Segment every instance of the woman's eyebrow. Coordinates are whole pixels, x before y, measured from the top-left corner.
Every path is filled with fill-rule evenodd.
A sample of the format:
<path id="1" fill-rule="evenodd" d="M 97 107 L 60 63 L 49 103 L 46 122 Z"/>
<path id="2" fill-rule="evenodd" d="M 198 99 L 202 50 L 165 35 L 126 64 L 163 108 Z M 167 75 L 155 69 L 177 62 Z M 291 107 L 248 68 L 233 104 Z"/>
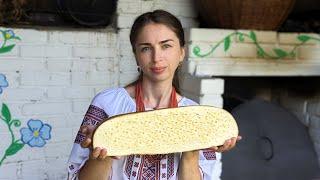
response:
<path id="1" fill-rule="evenodd" d="M 148 45 L 148 46 L 152 44 L 150 43 L 139 43 L 138 46 L 147 45 Z"/>
<path id="2" fill-rule="evenodd" d="M 166 43 L 170 41 L 173 41 L 173 39 L 168 39 L 166 40 L 160 41 L 160 44 Z"/>
<path id="3" fill-rule="evenodd" d="M 173 39 L 165 39 L 167 40 L 159 41 L 161 42 L 158 44 L 163 44 L 169 42 L 169 41 L 173 41 Z M 145 46 L 150 46 L 151 44 L 152 43 L 148 43 L 144 42 L 145 43 L 139 43 L 138 46 L 147 45 Z"/>

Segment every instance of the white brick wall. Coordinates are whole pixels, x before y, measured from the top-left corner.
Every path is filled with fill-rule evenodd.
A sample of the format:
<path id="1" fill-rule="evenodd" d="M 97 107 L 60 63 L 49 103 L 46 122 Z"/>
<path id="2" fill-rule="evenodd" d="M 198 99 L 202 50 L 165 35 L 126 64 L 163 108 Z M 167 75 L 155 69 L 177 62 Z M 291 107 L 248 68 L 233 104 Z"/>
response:
<path id="1" fill-rule="evenodd" d="M 318 34 L 309 33 L 305 34 L 293 33 L 280 33 L 268 31 L 254 31 L 257 42 L 253 43 L 251 31 L 247 30 L 206 29 L 200 28 L 193 28 L 186 31 L 187 46 L 187 62 L 184 63 L 182 69 L 184 76 L 182 80 L 182 86 L 183 94 L 191 98 L 201 104 L 206 104 L 221 107 L 223 106 L 223 100 L 221 96 L 224 92 L 224 80 L 215 78 L 216 77 L 226 77 L 230 76 L 237 77 L 249 77 L 274 76 L 320 76 L 320 39 Z M 301 97 L 297 98 L 296 95 L 290 95 L 286 92 L 279 95 L 279 102 L 297 116 L 303 124 L 307 126 L 315 148 L 318 154 L 319 164 L 320 164 L 320 93 L 311 99 Z M 294 50 L 295 56 L 276 59 L 259 57 L 257 52 L 258 48 L 262 48 L 269 56 L 277 57 L 274 48 L 280 48 L 288 53 Z M 308 41 L 302 44 L 303 38 L 299 40 L 299 35 L 306 35 L 312 41 Z M 238 32 L 243 33 L 244 41 L 240 40 L 239 36 L 235 36 Z M 231 41 L 224 41 L 229 36 Z M 225 50 L 227 44 L 229 44 L 229 49 Z M 315 80 L 314 83 L 319 83 Z"/>
<path id="2" fill-rule="evenodd" d="M 72 144 L 84 114 L 94 95 L 106 88 L 126 85 L 137 77 L 136 65 L 129 40 L 129 31 L 134 19 L 141 13 L 159 8 L 166 9 L 181 18 L 184 27 L 197 27 L 196 14 L 192 0 L 147 0 L 119 0 L 117 12 L 118 16 L 117 20 L 118 24 L 117 30 L 110 27 L 103 29 L 68 29 L 40 27 L 27 29 L 13 28 L 14 32 L 22 39 L 10 53 L 0 54 L 0 73 L 5 74 L 9 84 L 0 96 L 0 103 L 6 103 L 9 107 L 13 118 L 21 119 L 21 127 L 26 127 L 28 119 L 39 119 L 52 126 L 51 138 L 43 148 L 32 148 L 27 145 L 15 155 L 8 157 L 0 167 L 0 180 L 33 179 L 37 180 L 50 179 L 66 179 L 66 162 L 70 152 Z M 6 127 L 0 121 L 0 138 L 10 141 Z M 0 143 L 1 158 L 8 144 L 4 141 Z M 19 128 L 14 128 L 15 137 L 20 138 Z"/>
<path id="3" fill-rule="evenodd" d="M 66 179 L 66 162 L 77 130 L 82 120 L 84 114 L 93 96 L 97 93 L 96 88 L 102 89 L 118 85 L 118 72 L 115 73 L 115 60 L 118 59 L 117 46 L 117 42 L 115 32 L 109 28 L 109 30 L 93 31 L 88 30 L 78 31 L 51 30 L 49 29 L 42 30 L 26 29 L 14 29 L 15 33 L 22 39 L 14 50 L 8 54 L 0 54 L 0 73 L 5 74 L 9 83 L 9 87 L 4 89 L 0 97 L 0 103 L 6 103 L 9 107 L 13 118 L 21 119 L 22 127 L 26 127 L 28 119 L 39 119 L 52 126 L 51 138 L 43 148 L 32 148 L 27 145 L 15 155 L 7 157 L 4 162 L 0 167 L 0 179 Z M 0 126 L 1 130 L 1 138 L 7 137 L 8 129 L 4 126 Z M 20 138 L 19 128 L 14 128 L 15 138 Z M 6 149 L 9 144 L 1 143 L 0 149 Z M 5 152 L 1 151 L 1 157 Z"/>
<path id="4" fill-rule="evenodd" d="M 222 79 L 214 78 L 210 79 L 206 78 L 201 78 L 188 75 L 186 75 L 182 77 L 181 86 L 182 94 L 185 96 L 190 98 L 198 103 L 202 105 L 209 105 L 222 108 L 223 106 L 223 99 L 221 95 L 224 91 L 224 80 Z"/>
<path id="5" fill-rule="evenodd" d="M 301 34 L 297 33 L 289 33 L 265 31 L 254 31 L 256 42 L 254 42 L 249 30 L 208 29 L 198 28 L 191 28 L 186 32 L 188 48 L 188 60 L 194 62 L 188 64 L 186 69 L 188 73 L 198 76 L 204 76 L 208 77 L 215 76 L 290 76 L 313 75 L 320 75 L 320 63 L 319 59 L 320 55 L 320 43 L 318 34 L 310 33 Z M 275 49 L 280 49 L 288 54 L 294 52 L 295 55 L 282 58 L 275 52 Z M 264 59 L 258 56 L 258 49 L 261 47 L 266 54 Z M 226 44 L 225 38 L 230 37 L 229 49 L 225 50 Z M 302 35 L 307 36 L 308 40 L 304 43 L 298 37 Z M 242 33 L 244 39 L 241 43 L 238 33 Z M 204 58 L 199 56 L 204 56 Z"/>
<path id="6" fill-rule="evenodd" d="M 288 89 L 284 91 L 286 92 L 281 94 L 280 99 L 280 104 L 285 107 L 296 115 L 299 120 L 307 127 L 312 141 L 313 141 L 314 147 L 318 156 L 318 161 L 320 165 L 320 93 L 318 93 L 311 97 L 306 98 L 300 97 L 301 98 L 294 97 L 297 95 L 290 95 L 290 89 Z"/>

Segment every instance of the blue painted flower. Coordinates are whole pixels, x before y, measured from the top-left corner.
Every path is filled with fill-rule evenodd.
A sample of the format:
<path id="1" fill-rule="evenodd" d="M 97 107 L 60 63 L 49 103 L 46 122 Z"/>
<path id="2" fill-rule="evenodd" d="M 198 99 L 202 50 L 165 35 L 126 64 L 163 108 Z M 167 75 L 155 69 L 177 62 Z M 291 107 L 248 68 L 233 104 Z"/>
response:
<path id="1" fill-rule="evenodd" d="M 2 74 L 0 74 L 0 94 L 1 94 L 3 90 L 2 89 L 2 88 L 7 87 L 8 87 L 8 83 L 6 79 L 6 76 Z"/>
<path id="2" fill-rule="evenodd" d="M 5 38 L 8 39 L 15 36 L 14 31 L 12 30 L 6 30 L 5 33 Z"/>
<path id="3" fill-rule="evenodd" d="M 5 43 L 5 35 L 4 30 L 3 32 L 0 28 L 0 47 L 4 47 L 3 46 Z"/>
<path id="4" fill-rule="evenodd" d="M 28 128 L 21 128 L 20 131 L 21 135 L 21 139 L 24 144 L 28 144 L 31 147 L 43 147 L 46 143 L 45 139 L 46 140 L 52 139 L 51 138 L 51 126 L 47 124 L 45 124 L 40 120 L 36 120 L 30 119 L 27 124 L 28 124 Z"/>

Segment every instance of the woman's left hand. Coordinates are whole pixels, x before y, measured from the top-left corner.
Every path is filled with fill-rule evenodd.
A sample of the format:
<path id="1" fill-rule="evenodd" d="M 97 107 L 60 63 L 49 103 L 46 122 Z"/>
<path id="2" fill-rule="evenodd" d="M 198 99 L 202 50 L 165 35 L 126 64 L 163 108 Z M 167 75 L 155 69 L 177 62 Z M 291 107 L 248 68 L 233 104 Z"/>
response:
<path id="1" fill-rule="evenodd" d="M 207 148 L 213 150 L 217 152 L 224 152 L 229 150 L 233 148 L 234 147 L 235 147 L 237 141 L 241 140 L 243 138 L 240 136 L 236 137 L 234 137 L 229 139 L 225 141 L 223 145 L 219 146 L 214 146 L 210 148 Z"/>

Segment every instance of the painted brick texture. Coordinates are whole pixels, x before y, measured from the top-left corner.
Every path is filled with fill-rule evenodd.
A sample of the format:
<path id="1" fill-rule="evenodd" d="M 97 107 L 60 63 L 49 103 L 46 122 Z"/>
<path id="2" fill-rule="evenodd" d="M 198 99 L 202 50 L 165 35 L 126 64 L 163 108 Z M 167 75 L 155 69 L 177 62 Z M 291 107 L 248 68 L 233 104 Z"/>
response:
<path id="1" fill-rule="evenodd" d="M 184 75 L 182 87 L 184 94 L 201 104 L 207 104 L 222 107 L 223 103 L 221 96 L 223 93 L 224 80 L 215 78 L 216 77 L 253 77 L 304 76 L 320 76 L 320 59 L 320 38 L 319 34 L 309 33 L 291 33 L 264 31 L 235 30 L 192 28 L 186 32 L 187 46 L 187 62 L 184 63 L 182 68 Z M 297 97 L 289 93 L 290 89 L 286 89 L 283 94 L 279 94 L 279 103 L 290 111 L 300 119 L 303 124 L 307 127 L 317 153 L 320 165 L 320 98 L 319 92 L 312 98 Z M 214 88 L 209 92 L 204 92 L 205 89 Z"/>
<path id="2" fill-rule="evenodd" d="M 204 76 L 208 77 L 213 76 L 288 76 L 313 75 L 320 75 L 319 70 L 320 66 L 319 55 L 320 50 L 319 46 L 320 42 L 320 35 L 312 33 L 290 33 L 266 31 L 262 31 L 215 29 L 191 28 L 186 32 L 188 48 L 188 60 L 194 62 L 188 64 L 187 72 L 197 76 Z"/>
<path id="3" fill-rule="evenodd" d="M 45 123 L 51 124 L 52 129 L 51 134 L 51 138 L 43 148 L 32 148 L 26 145 L 16 154 L 12 156 L 8 156 L 0 168 L 0 179 L 66 179 L 66 163 L 71 149 L 72 143 L 83 116 L 91 100 L 95 94 L 97 88 L 102 89 L 118 85 L 118 72 L 115 73 L 115 60 L 118 59 L 116 34 L 110 27 L 105 30 L 95 31 L 86 30 L 84 31 L 75 31 L 53 30 L 13 29 L 22 40 L 17 43 L 17 47 L 8 54 L 0 55 L 0 72 L 6 76 L 9 86 L 3 89 L 3 93 L 0 96 L 0 101 L 7 104 L 13 117 L 21 120 L 21 127 L 26 127 L 29 119 L 39 119 Z M 1 138 L 5 139 L 0 145 L 0 153 L 2 158 L 5 149 L 9 146 L 10 137 L 8 137 L 8 130 L 6 126 L 0 126 L 1 132 Z M 12 127 L 16 138 L 20 138 L 19 128 Z"/>
<path id="4" fill-rule="evenodd" d="M 107 88 L 126 85 L 137 77 L 136 65 L 129 40 L 129 29 L 135 17 L 144 12 L 160 8 L 170 11 L 181 19 L 184 27 L 197 27 L 196 14 L 192 0 L 179 0 L 169 1 L 151 0 L 147 1 L 137 0 L 119 0 L 117 12 L 117 29 L 110 27 L 102 29 L 70 29 L 41 27 L 25 29 L 19 28 L 13 28 L 14 32 L 22 39 L 10 53 L 0 54 L 0 73 L 5 75 L 9 85 L 0 95 L 0 101 L 7 104 L 13 117 L 21 121 L 21 127 L 12 127 L 16 138 L 20 138 L 19 128 L 26 127 L 29 119 L 38 119 L 52 126 L 51 138 L 43 148 L 32 148 L 26 145 L 17 154 L 8 157 L 0 167 L 0 179 L 12 180 L 23 179 L 33 179 L 37 180 L 50 179 L 66 179 L 67 173 L 66 164 L 71 148 L 74 139 L 82 120 L 83 116 L 95 94 Z M 10 136 L 6 126 L 0 122 L 0 136 L 3 140 L 0 144 L 0 157 L 10 143 Z M 7 29 L 7 27 L 0 27 L 0 29 Z"/>

